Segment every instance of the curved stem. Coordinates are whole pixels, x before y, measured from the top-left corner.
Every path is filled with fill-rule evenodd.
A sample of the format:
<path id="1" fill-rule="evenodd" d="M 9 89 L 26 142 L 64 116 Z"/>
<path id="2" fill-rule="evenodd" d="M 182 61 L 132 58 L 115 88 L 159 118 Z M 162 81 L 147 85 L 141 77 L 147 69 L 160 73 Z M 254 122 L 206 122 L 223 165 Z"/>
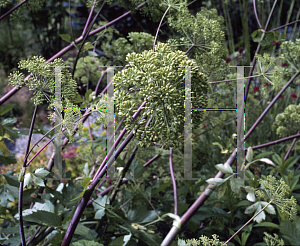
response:
<path id="1" fill-rule="evenodd" d="M 154 53 L 155 51 L 155 46 L 159 31 L 162 24 L 162 22 L 165 16 L 170 8 L 170 7 L 169 5 L 163 16 L 161 20 L 158 28 L 156 34 L 154 41 L 153 50 Z"/>
<path id="2" fill-rule="evenodd" d="M 256 8 L 256 4 L 255 0 L 253 0 L 253 4 L 254 12 L 257 22 L 260 28 L 264 33 L 266 31 L 263 29 L 259 20 Z"/>
<path id="3" fill-rule="evenodd" d="M 174 197 L 174 214 L 177 215 L 178 215 L 178 208 L 177 195 L 177 191 L 176 182 L 173 169 L 172 154 L 173 149 L 171 147 L 170 149 L 170 155 L 169 160 L 170 172 L 172 180 L 173 185 Z"/>

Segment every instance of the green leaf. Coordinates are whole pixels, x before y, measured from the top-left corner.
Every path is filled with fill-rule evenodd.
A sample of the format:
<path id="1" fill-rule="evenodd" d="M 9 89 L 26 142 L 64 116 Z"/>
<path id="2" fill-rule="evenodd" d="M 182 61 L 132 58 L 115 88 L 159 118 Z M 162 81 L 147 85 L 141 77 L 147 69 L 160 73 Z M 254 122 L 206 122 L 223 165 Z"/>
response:
<path id="1" fill-rule="evenodd" d="M 243 187 L 244 185 L 244 180 L 242 179 L 237 178 L 233 178 L 231 179 L 230 180 L 230 184 L 231 188 L 234 193 L 239 194 L 241 192 L 240 187 Z"/>
<path id="2" fill-rule="evenodd" d="M 18 175 L 17 177 L 17 175 L 13 175 L 13 171 L 9 170 L 8 172 L 4 173 L 3 174 L 8 184 L 13 186 L 15 187 L 19 187 Z"/>
<path id="3" fill-rule="evenodd" d="M 2 121 L 2 125 L 5 126 L 9 126 L 15 124 L 17 120 L 16 118 L 7 118 L 9 119 L 5 119 Z"/>
<path id="4" fill-rule="evenodd" d="M 19 191 L 17 187 L 12 186 L 8 184 L 5 184 L 4 186 L 14 198 L 18 199 L 19 195 Z"/>
<path id="5" fill-rule="evenodd" d="M 259 154 L 255 157 L 255 159 L 259 159 L 264 158 L 273 154 L 275 153 L 272 152 L 263 152 Z"/>
<path id="6" fill-rule="evenodd" d="M 220 171 L 225 174 L 232 174 L 233 172 L 232 168 L 231 167 L 228 163 L 224 163 L 226 164 L 219 164 L 215 165 L 216 169 Z"/>
<path id="7" fill-rule="evenodd" d="M 237 235 L 233 238 L 241 245 L 242 245 L 242 243 L 238 235 Z M 235 232 L 230 228 L 228 228 L 229 232 L 230 232 L 231 236 L 234 235 Z"/>
<path id="8" fill-rule="evenodd" d="M 271 166 L 275 167 L 275 164 L 269 159 L 265 158 L 262 158 L 258 160 L 265 163 L 269 166 Z"/>
<path id="9" fill-rule="evenodd" d="M 69 43 L 70 43 L 71 39 L 71 36 L 68 34 L 59 34 L 59 35 L 62 39 L 63 40 Z"/>
<path id="10" fill-rule="evenodd" d="M 40 178 L 43 178 L 47 176 L 50 172 L 47 170 L 43 168 L 40 168 L 36 170 L 34 174 L 36 176 Z"/>
<path id="11" fill-rule="evenodd" d="M 4 105 L 0 107 L 0 116 L 4 115 L 5 114 L 11 110 L 13 109 L 14 105 L 12 104 L 6 104 L 8 105 Z"/>
<path id="12" fill-rule="evenodd" d="M 96 52 L 92 51 L 88 51 L 89 56 L 95 57 L 99 56 L 98 55 Z"/>
<path id="13" fill-rule="evenodd" d="M 94 241 L 83 240 L 79 240 L 79 241 L 72 243 L 72 246 L 104 246 L 104 245 Z"/>
<path id="14" fill-rule="evenodd" d="M 275 162 L 277 165 L 282 166 L 283 164 L 282 160 L 279 155 L 275 153 L 272 157 Z"/>
<path id="15" fill-rule="evenodd" d="M 132 171 L 133 177 L 135 179 L 137 179 L 141 177 L 145 170 L 145 169 L 141 164 L 137 156 L 135 156 L 131 164 L 129 169 Z"/>
<path id="16" fill-rule="evenodd" d="M 298 245 L 300 241 L 300 217 L 298 216 L 292 221 L 294 222 L 288 221 L 282 221 L 280 224 L 280 233 L 281 233 L 283 238 L 288 241 L 292 245 Z"/>
<path id="17" fill-rule="evenodd" d="M 10 153 L 10 151 L 5 144 L 4 141 L 1 141 L 0 144 L 0 154 L 3 154 L 4 157 L 8 156 Z"/>
<path id="18" fill-rule="evenodd" d="M 4 164 L 4 165 L 15 164 L 17 163 L 17 161 L 14 155 L 9 154 L 8 156 L 1 155 L 2 153 L 0 150 L 0 162 Z"/>
<path id="19" fill-rule="evenodd" d="M 104 197 L 100 196 L 95 200 L 93 201 L 93 205 L 95 212 L 96 210 L 95 217 L 93 218 L 97 219 L 101 219 L 104 216 L 105 212 L 105 206 L 106 204 L 110 204 L 110 202 L 107 196 L 105 195 Z"/>
<path id="20" fill-rule="evenodd" d="M 85 226 L 81 223 L 78 223 L 78 224 L 74 233 L 74 234 L 83 236 L 88 239 L 93 240 L 94 238 L 91 232 L 90 228 L 89 228 Z M 68 222 L 64 224 L 63 229 L 66 230 L 67 230 L 71 221 L 68 221 Z"/>
<path id="21" fill-rule="evenodd" d="M 217 192 L 218 196 L 218 199 L 222 198 L 226 192 L 227 188 L 227 184 L 225 183 L 221 184 L 218 188 L 218 194 Z"/>
<path id="22" fill-rule="evenodd" d="M 36 223 L 37 224 L 53 227 L 58 227 L 62 225 L 61 217 L 52 212 L 34 209 L 27 209 L 22 212 L 23 216 L 23 220 Z M 19 214 L 16 214 L 14 218 L 19 219 Z"/>
<path id="23" fill-rule="evenodd" d="M 84 188 L 85 191 L 90 183 L 91 179 L 91 178 L 92 177 L 88 177 L 84 178 L 81 182 L 81 184 Z"/>
<path id="24" fill-rule="evenodd" d="M 36 185 L 40 186 L 45 187 L 45 186 L 44 182 L 42 178 L 38 177 L 34 174 L 31 174 L 31 178 Z"/>
<path id="25" fill-rule="evenodd" d="M 89 101 L 89 97 L 92 92 L 92 91 L 90 88 L 89 90 L 85 92 L 85 100 Z"/>
<path id="26" fill-rule="evenodd" d="M 257 224 L 252 227 L 265 227 L 279 229 L 280 227 L 280 226 L 274 223 L 270 222 L 264 222 Z"/>
<path id="27" fill-rule="evenodd" d="M 246 159 L 249 163 L 250 162 L 253 160 L 253 151 L 251 147 L 249 147 L 247 151 Z"/>
<path id="28" fill-rule="evenodd" d="M 122 236 L 115 239 L 115 240 L 111 242 L 108 246 L 123 246 L 123 244 L 124 236 Z"/>
<path id="29" fill-rule="evenodd" d="M 27 173 L 26 175 L 25 173 L 24 179 L 24 183 L 23 187 L 26 188 L 24 187 L 29 187 L 30 186 L 31 174 L 32 173 Z"/>
<path id="30" fill-rule="evenodd" d="M 183 239 L 179 239 L 178 237 L 178 243 L 177 241 L 178 246 L 190 246 L 190 244 L 189 243 L 185 243 L 187 242 Z"/>

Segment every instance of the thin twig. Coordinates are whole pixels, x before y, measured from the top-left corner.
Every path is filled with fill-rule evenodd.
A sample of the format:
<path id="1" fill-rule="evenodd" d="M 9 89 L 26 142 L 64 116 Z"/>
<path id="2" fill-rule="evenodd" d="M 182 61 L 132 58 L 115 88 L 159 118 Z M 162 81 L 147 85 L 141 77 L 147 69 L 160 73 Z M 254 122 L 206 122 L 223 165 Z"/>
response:
<path id="1" fill-rule="evenodd" d="M 21 173 L 19 174 L 22 176 L 20 181 L 19 196 L 18 208 L 19 216 L 19 225 L 21 238 L 22 246 L 26 246 L 26 242 L 23 224 L 22 208 L 23 198 L 23 189 L 24 177 L 27 159 L 26 157 L 28 153 L 30 145 L 32 135 L 37 112 L 38 106 L 36 106 L 34 110 L 34 111 L 30 127 L 27 145 L 26 151 Z"/>
<path id="2" fill-rule="evenodd" d="M 178 208 L 177 195 L 177 191 L 176 182 L 173 169 L 172 152 L 172 150 L 174 149 L 170 148 L 170 155 L 169 160 L 170 172 L 172 180 L 173 185 L 174 197 L 174 214 L 177 215 L 178 215 Z"/>

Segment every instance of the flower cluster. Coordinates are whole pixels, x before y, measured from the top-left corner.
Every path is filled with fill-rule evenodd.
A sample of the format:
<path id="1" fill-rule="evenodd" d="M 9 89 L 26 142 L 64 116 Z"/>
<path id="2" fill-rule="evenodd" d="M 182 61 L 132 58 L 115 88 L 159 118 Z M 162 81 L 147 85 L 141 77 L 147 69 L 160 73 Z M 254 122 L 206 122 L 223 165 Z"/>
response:
<path id="1" fill-rule="evenodd" d="M 132 117 L 144 100 L 148 102 L 139 115 L 148 116 L 140 124 L 144 124 L 144 129 L 138 129 L 135 134 L 140 141 L 140 146 L 145 146 L 149 143 L 159 142 L 164 147 L 176 147 L 183 144 L 184 124 L 185 111 L 184 107 L 185 85 L 184 81 L 185 73 L 185 66 L 191 66 L 192 84 L 192 106 L 195 108 L 201 108 L 206 107 L 207 101 L 206 95 L 208 84 L 206 76 L 200 72 L 194 61 L 187 58 L 182 51 L 172 52 L 171 48 L 164 44 L 159 43 L 156 47 L 156 53 L 151 50 L 145 51 L 141 54 L 132 53 L 127 55 L 126 60 L 129 64 L 127 69 L 114 75 L 115 89 L 115 97 L 116 107 L 120 116 L 126 116 L 126 125 L 127 129 L 132 130 L 137 124 L 131 124 Z M 193 126 L 197 127 L 201 121 L 203 112 L 196 111 L 192 113 Z M 133 93 L 126 93 L 129 89 Z M 133 91 L 138 88 L 140 91 Z"/>
<path id="2" fill-rule="evenodd" d="M 280 246 L 284 246 L 284 242 L 283 239 L 279 239 L 277 234 L 275 233 L 274 232 L 274 237 L 266 232 L 264 232 L 265 237 L 264 235 L 263 239 L 267 245 L 274 246 L 272 245 Z"/>
<path id="3" fill-rule="evenodd" d="M 193 59 L 202 67 L 200 71 L 207 75 L 211 81 L 223 79 L 226 74 L 228 74 L 227 66 L 225 60 L 226 55 L 224 45 L 225 40 L 224 27 L 224 18 L 218 14 L 216 9 L 207 9 L 202 7 L 200 11 L 194 16 L 190 14 L 187 8 L 178 13 L 178 15 L 169 17 L 168 22 L 171 28 L 180 33 L 179 38 L 173 39 L 169 39 L 167 43 L 168 45 L 172 46 L 174 51 L 180 49 L 178 50 L 187 51 L 193 44 L 193 47 L 188 54 L 189 58 Z"/>
<path id="4" fill-rule="evenodd" d="M 54 122 L 57 115 L 54 110 L 56 110 L 54 93 L 55 89 L 55 68 L 60 66 L 61 74 L 61 100 L 65 115 L 61 121 L 66 128 L 67 126 L 67 133 L 70 138 L 69 140 L 71 143 L 74 139 L 72 131 L 76 124 L 79 129 L 79 133 L 81 132 L 82 122 L 75 123 L 75 117 L 81 117 L 81 113 L 74 104 L 77 93 L 77 85 L 75 80 L 73 80 L 71 74 L 66 66 L 65 62 L 61 59 L 56 59 L 52 62 L 47 63 L 44 57 L 35 56 L 30 59 L 20 61 L 18 65 L 19 69 L 27 70 L 31 75 L 25 82 L 25 75 L 17 70 L 9 75 L 9 83 L 14 86 L 28 86 L 29 90 L 34 91 L 32 100 L 34 101 L 35 106 L 42 104 L 47 100 L 49 104 L 49 108 L 53 110 L 54 112 L 47 117 Z M 63 132 L 59 132 L 60 137 Z"/>
<path id="5" fill-rule="evenodd" d="M 297 214 L 297 202 L 295 198 L 293 196 L 289 199 L 285 198 L 290 194 L 290 187 L 285 183 L 283 179 L 281 179 L 278 184 L 278 182 L 274 176 L 268 175 L 265 180 L 261 179 L 259 181 L 263 189 L 255 191 L 255 194 L 260 198 L 265 198 L 267 195 L 267 199 L 280 208 L 281 212 L 289 216 L 289 219 L 292 220 Z"/>
<path id="6" fill-rule="evenodd" d="M 214 238 L 210 239 L 206 236 L 202 235 L 203 236 L 199 237 L 199 240 L 192 238 L 194 239 L 190 239 L 186 240 L 188 244 L 189 245 L 193 245 L 193 246 L 197 245 L 214 246 L 219 246 L 224 245 L 224 242 L 220 242 L 218 238 L 219 236 L 215 234 L 212 235 L 212 237 Z M 226 243 L 225 245 L 227 245 Z"/>
<path id="7" fill-rule="evenodd" d="M 300 105 L 296 105 L 292 104 L 288 106 L 287 106 L 284 111 L 283 113 L 280 113 L 276 116 L 275 121 L 272 126 L 272 130 L 276 130 L 277 135 L 288 134 L 296 134 L 298 130 L 299 132 L 300 116 Z M 298 96 L 292 94 L 291 97 L 296 97 Z"/>

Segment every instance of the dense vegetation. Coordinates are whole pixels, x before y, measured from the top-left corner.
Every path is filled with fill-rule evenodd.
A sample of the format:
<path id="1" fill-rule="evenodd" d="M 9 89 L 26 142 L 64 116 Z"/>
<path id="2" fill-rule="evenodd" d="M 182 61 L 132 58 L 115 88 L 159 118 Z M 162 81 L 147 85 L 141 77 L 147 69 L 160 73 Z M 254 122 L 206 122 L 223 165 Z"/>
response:
<path id="1" fill-rule="evenodd" d="M 299 161 L 300 113 L 299 96 L 300 44 L 299 31 L 300 1 L 266 0 L 255 1 L 237 0 L 208 1 L 160 0 L 75 1 L 71 2 L 35 0 L 12 1 L 0 0 L 0 66 L 1 70 L 0 89 L 0 229 L 0 245 L 72 245 L 76 246 L 163 245 L 297 245 L 300 240 L 300 221 L 298 201 L 300 197 L 300 165 Z M 15 140 L 21 135 L 28 135 L 28 141 L 23 158 L 18 158 L 10 152 L 6 142 Z M 57 150 L 47 159 L 44 150 L 58 144 L 62 140 L 62 167 L 57 166 Z M 29 101 L 18 103 L 12 101 L 26 86 L 31 94 Z M 237 81 L 245 81 L 244 102 L 238 105 Z M 47 113 L 49 124 L 53 124 L 53 130 L 47 131 L 38 117 L 42 111 Z M 237 162 L 239 141 L 244 141 L 245 158 L 241 163 Z M 31 138 L 33 133 L 43 133 L 47 143 L 32 143 Z M 245 79 L 237 79 L 242 76 L 234 66 L 244 66 Z M 97 118 L 95 123 L 88 123 L 91 115 Z M 22 130 L 18 121 L 25 114 Z M 97 135 L 102 125 L 105 129 L 101 136 Z M 242 132 L 245 112 L 245 128 Z M 192 90 L 188 89 L 190 78 Z M 61 88 L 56 87 L 59 79 Z M 21 111 L 26 104 L 27 111 Z"/>

